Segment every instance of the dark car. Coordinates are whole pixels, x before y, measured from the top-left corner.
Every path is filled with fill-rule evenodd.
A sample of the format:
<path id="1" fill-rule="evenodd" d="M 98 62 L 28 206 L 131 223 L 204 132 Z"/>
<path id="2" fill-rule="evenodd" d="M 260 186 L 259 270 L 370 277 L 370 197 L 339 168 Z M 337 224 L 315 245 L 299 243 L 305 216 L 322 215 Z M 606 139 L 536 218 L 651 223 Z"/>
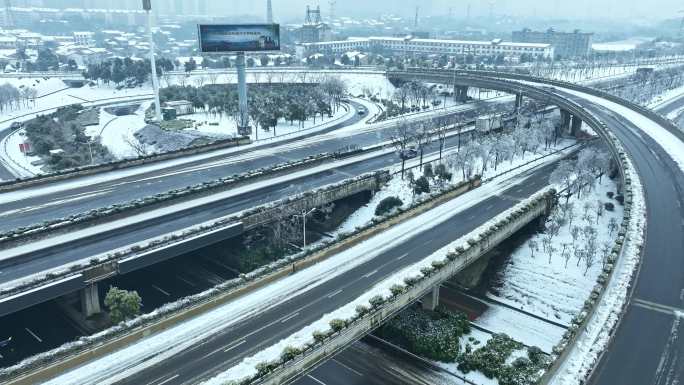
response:
<path id="1" fill-rule="evenodd" d="M 9 127 L 11 131 L 15 131 L 21 129 L 23 125 L 19 122 L 13 122 Z"/>
<path id="2" fill-rule="evenodd" d="M 410 148 L 399 151 L 398 156 L 399 154 L 400 159 L 405 160 L 407 160 L 415 158 L 418 156 L 418 151 L 414 148 Z"/>

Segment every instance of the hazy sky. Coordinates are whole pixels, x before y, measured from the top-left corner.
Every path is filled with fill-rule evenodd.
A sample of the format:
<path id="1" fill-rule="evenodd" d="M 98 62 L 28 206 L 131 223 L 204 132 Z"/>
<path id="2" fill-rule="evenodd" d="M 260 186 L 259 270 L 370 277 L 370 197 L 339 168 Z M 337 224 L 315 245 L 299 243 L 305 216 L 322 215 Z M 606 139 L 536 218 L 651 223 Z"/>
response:
<path id="1" fill-rule="evenodd" d="M 422 15 L 447 14 L 451 6 L 455 15 L 465 15 L 469 3 L 473 15 L 485 15 L 490 13 L 490 4 L 495 14 L 500 14 L 551 17 L 586 18 L 630 18 L 634 22 L 647 18 L 652 19 L 656 18 L 660 19 L 678 17 L 678 12 L 684 9 L 684 3 L 680 0 L 491 0 L 377 0 L 373 1 L 363 0 L 337 0 L 337 15 L 353 14 L 358 16 L 362 14 L 373 15 L 385 11 L 407 15 L 413 13 L 416 5 L 420 5 Z M 287 19 L 296 19 L 303 18 L 306 5 L 319 6 L 326 15 L 329 11 L 329 0 L 272 0 L 275 14 Z M 227 11 L 247 13 L 253 13 L 260 8 L 265 8 L 266 0 L 233 0 L 223 3 Z"/>

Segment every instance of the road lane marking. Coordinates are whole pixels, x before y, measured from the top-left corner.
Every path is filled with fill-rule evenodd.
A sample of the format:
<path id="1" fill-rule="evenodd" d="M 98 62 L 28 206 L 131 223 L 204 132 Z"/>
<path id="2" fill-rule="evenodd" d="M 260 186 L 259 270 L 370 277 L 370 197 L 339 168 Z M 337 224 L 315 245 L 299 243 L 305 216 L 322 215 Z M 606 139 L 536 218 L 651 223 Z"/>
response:
<path id="1" fill-rule="evenodd" d="M 467 218 L 470 220 L 474 220 L 476 217 L 476 215 L 471 215 L 471 216 Z"/>
<path id="2" fill-rule="evenodd" d="M 327 384 L 316 378 L 309 374 L 306 376 L 308 377 L 314 381 L 322 385 L 327 385 Z"/>
<path id="3" fill-rule="evenodd" d="M 224 352 L 228 352 L 246 343 L 246 339 L 245 341 L 244 339 L 239 342 L 228 346 L 229 347 L 224 347 Z"/>
<path id="4" fill-rule="evenodd" d="M 28 328 L 25 328 L 25 330 L 39 342 L 42 343 L 43 341 L 42 339 L 38 337 L 35 333 Z"/>
<path id="5" fill-rule="evenodd" d="M 163 381 L 156 384 L 157 385 L 162 385 L 167 383 L 171 381 L 172 381 L 180 376 L 181 375 L 177 374 Z"/>
<path id="6" fill-rule="evenodd" d="M 151 287 L 166 295 L 166 296 L 170 296 L 170 293 L 167 292 L 155 285 L 151 285 Z"/>
<path id="7" fill-rule="evenodd" d="M 176 278 L 192 287 L 196 287 L 197 286 L 188 280 L 180 276 L 176 276 Z"/>
<path id="8" fill-rule="evenodd" d="M 684 313 L 684 309 L 680 309 L 670 306 L 656 303 L 639 299 L 634 299 L 635 306 L 669 315 L 673 315 L 677 317 L 681 317 Z"/>
<path id="9" fill-rule="evenodd" d="M 398 262 L 399 261 L 403 259 L 407 256 L 408 256 L 409 253 L 406 253 L 397 258 Z"/>
<path id="10" fill-rule="evenodd" d="M 486 207 L 485 210 L 486 211 L 491 211 L 489 210 L 493 209 L 494 205 L 490 205 Z"/>
<path id="11" fill-rule="evenodd" d="M 333 361 L 344 368 L 359 376 L 363 377 L 363 374 L 346 365 L 334 358 L 331 360 Z"/>
<path id="12" fill-rule="evenodd" d="M 290 320 L 296 317 L 301 313 L 297 312 L 283 318 L 281 318 L 280 323 L 285 323 Z"/>
<path id="13" fill-rule="evenodd" d="M 331 298 L 337 295 L 343 291 L 344 290 L 340 289 L 328 295 L 327 298 Z"/>
<path id="14" fill-rule="evenodd" d="M 373 271 L 368 273 L 363 276 L 364 278 L 368 278 L 370 277 L 378 272 L 377 268 L 376 270 Z"/>

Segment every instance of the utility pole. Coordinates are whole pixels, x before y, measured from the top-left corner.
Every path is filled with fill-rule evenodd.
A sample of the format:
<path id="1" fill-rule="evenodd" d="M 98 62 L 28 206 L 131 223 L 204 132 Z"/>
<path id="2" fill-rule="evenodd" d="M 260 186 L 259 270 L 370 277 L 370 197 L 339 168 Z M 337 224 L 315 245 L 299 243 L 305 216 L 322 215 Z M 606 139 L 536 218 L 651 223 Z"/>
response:
<path id="1" fill-rule="evenodd" d="M 273 17 L 272 0 L 267 0 L 267 20 L 266 20 L 268 24 L 273 24 L 274 20 Z"/>
<path id="2" fill-rule="evenodd" d="M 13 15 L 12 11 L 12 7 L 11 0 L 5 0 L 5 16 L 6 20 L 5 21 L 6 27 L 15 27 L 14 15 Z"/>
<path id="3" fill-rule="evenodd" d="M 154 39 L 152 33 L 152 13 L 151 0 L 143 0 L 143 9 L 147 14 L 147 31 L 150 48 L 150 56 L 152 79 L 155 103 L 155 120 L 160 124 L 162 120 L 159 93 L 159 80 L 157 76 Z"/>
<path id="4" fill-rule="evenodd" d="M 239 110 L 239 120 L 238 133 L 241 135 L 251 135 L 251 128 L 249 125 L 249 118 L 247 94 L 245 52 L 237 52 L 236 64 L 238 79 L 238 88 Z"/>
<path id="5" fill-rule="evenodd" d="M 419 21 L 419 11 L 420 7 L 418 6 L 416 6 L 415 11 L 414 28 L 414 30 L 417 30 Z"/>

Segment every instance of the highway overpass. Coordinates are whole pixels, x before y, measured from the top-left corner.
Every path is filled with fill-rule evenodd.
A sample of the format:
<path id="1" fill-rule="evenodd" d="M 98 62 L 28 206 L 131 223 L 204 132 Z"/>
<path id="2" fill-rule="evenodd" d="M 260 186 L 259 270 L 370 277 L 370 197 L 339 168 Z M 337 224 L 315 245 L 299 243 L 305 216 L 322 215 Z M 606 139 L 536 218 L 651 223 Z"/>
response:
<path id="1" fill-rule="evenodd" d="M 520 83 L 513 85 L 489 74 L 465 74 L 457 80 L 466 86 L 473 85 L 485 88 L 501 89 L 555 101 L 569 112 L 583 119 L 588 118 L 564 100 L 573 99 L 594 116 L 604 120 L 630 153 L 644 183 L 649 218 L 659 218 L 649 221 L 647 242 L 644 251 L 644 261 L 635 293 L 649 299 L 640 299 L 663 307 L 675 309 L 681 308 L 681 288 L 672 286 L 672 282 L 684 285 L 682 261 L 682 224 L 682 173 L 662 148 L 645 137 L 638 134 L 638 125 L 622 117 L 604 106 L 591 102 L 588 96 L 576 96 L 555 88 L 547 88 L 543 90 Z M 234 357 L 244 350 L 242 357 L 261 348 L 311 322 L 311 319 L 299 321 L 300 313 L 289 319 L 291 313 L 280 314 L 268 311 L 258 314 L 259 320 L 250 319 L 250 324 L 262 325 L 257 332 L 242 331 L 251 338 L 259 338 L 266 343 L 255 342 L 245 343 L 223 333 L 183 353 L 168 357 L 155 365 L 127 378 L 124 382 L 132 378 L 142 382 L 158 379 L 183 368 L 173 380 L 192 379 L 205 378 L 237 362 L 220 354 L 221 350 L 229 350 Z M 635 371 L 620 383 L 631 384 L 650 383 L 656 375 L 661 357 L 668 357 L 671 352 L 666 349 L 680 349 L 667 344 L 639 345 L 639 342 L 668 341 L 670 337 L 669 330 L 648 327 L 647 325 L 658 325 L 658 317 L 664 313 L 650 310 L 643 306 L 637 306 L 645 311 L 632 322 L 642 332 L 640 337 L 624 331 L 629 322 L 630 311 L 616 334 L 616 345 L 623 334 L 631 349 L 622 351 L 625 356 L 613 359 L 614 365 L 632 359 L 639 359 L 639 363 L 633 366 Z M 344 295 L 336 294 L 322 305 L 331 305 L 333 309 L 363 293 L 364 287 L 359 287 L 354 296 L 347 297 L 346 289 L 355 290 L 360 286 L 358 277 L 370 278 L 378 275 L 378 270 L 371 265 L 355 272 L 356 281 L 350 275 L 346 281 L 333 279 L 327 282 L 316 297 L 307 300 L 294 297 L 290 301 L 301 300 L 302 307 L 312 303 L 319 304 L 314 298 L 328 298 L 342 287 Z M 402 75 L 433 79 L 446 83 L 452 74 L 408 74 Z M 601 370 L 592 380 L 600 381 L 601 373 L 610 373 L 610 352 L 602 362 Z M 423 247 L 427 247 L 445 232 L 450 232 L 444 229 L 431 233 Z M 405 260 L 415 262 L 423 258 L 410 258 L 396 252 L 386 256 L 385 262 L 398 254 Z M 279 338 L 270 335 L 264 331 L 275 328 L 286 331 Z M 646 357 L 635 355 L 643 348 L 652 347 L 653 354 Z M 316 310 L 308 309 L 308 313 L 315 312 L 314 319 L 318 319 L 325 309 Z M 208 343 L 212 343 L 215 351 L 201 351 Z M 643 280 L 644 272 L 652 269 L 647 280 Z M 488 219 L 494 212 L 481 214 Z M 606 375 L 613 384 L 616 377 Z M 288 327 L 293 320 L 300 323 Z M 354 282 L 353 287 L 345 286 L 349 282 Z M 648 333 L 643 333 L 643 327 L 648 328 Z M 222 356 L 213 360 L 212 355 Z M 387 275 L 398 269 L 390 269 Z M 622 363 L 620 371 L 626 367 Z M 154 375 L 163 374 L 160 378 Z"/>

